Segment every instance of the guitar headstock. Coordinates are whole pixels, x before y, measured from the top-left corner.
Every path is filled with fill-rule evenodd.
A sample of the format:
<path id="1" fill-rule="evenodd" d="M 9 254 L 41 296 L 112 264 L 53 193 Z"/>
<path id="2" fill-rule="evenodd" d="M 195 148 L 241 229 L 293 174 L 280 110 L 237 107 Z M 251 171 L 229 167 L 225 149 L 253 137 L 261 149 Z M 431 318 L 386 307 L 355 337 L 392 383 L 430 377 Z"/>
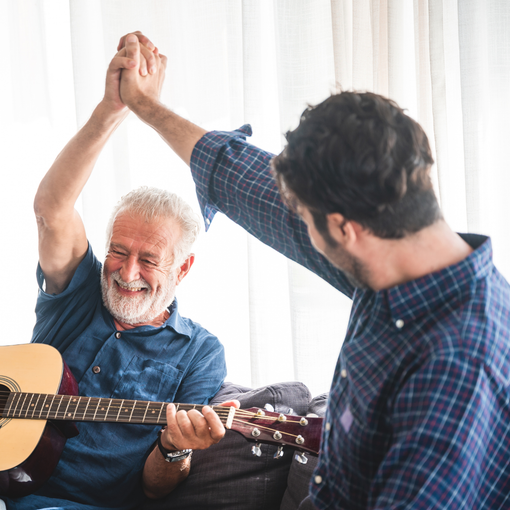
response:
<path id="1" fill-rule="evenodd" d="M 257 408 L 237 409 L 232 422 L 231 429 L 243 435 L 247 440 L 256 442 L 281 446 L 285 445 L 300 451 L 318 455 L 320 447 L 323 418 L 315 417 L 305 417 L 281 414 L 276 412 L 272 412 Z"/>

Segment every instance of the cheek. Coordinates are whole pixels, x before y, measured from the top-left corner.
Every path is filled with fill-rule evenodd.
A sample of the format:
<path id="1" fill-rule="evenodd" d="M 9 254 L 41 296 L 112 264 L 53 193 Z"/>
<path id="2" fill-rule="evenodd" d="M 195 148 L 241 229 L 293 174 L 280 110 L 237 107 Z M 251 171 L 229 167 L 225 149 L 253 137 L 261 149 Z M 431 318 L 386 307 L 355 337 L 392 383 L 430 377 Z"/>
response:
<path id="1" fill-rule="evenodd" d="M 103 267 L 103 273 L 107 279 L 114 272 L 118 270 L 120 268 L 120 264 L 118 263 L 114 260 L 108 257 L 104 260 Z"/>

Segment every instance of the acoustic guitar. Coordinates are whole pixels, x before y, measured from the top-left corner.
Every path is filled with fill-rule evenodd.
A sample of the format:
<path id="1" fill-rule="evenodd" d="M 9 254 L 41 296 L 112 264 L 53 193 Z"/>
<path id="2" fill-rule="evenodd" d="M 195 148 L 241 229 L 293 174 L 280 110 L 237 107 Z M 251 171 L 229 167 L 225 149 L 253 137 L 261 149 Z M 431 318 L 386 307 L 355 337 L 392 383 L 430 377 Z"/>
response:
<path id="1" fill-rule="evenodd" d="M 43 485 L 51 475 L 57 464 L 67 439 L 77 436 L 78 430 L 73 422 L 79 421 L 160 425 L 166 425 L 166 403 L 145 401 L 78 396 L 78 386 L 71 372 L 56 349 L 44 344 L 24 344 L 0 347 L 0 496 L 15 497 L 28 495 Z M 306 463 L 305 452 L 315 455 L 319 453 L 322 424 L 322 418 L 287 415 L 256 408 L 238 409 L 232 407 L 214 406 L 213 408 L 226 428 L 242 434 L 245 438 L 256 443 L 252 448 L 252 453 L 260 456 L 260 442 L 279 446 L 274 458 L 280 458 L 284 444 L 302 452 L 297 460 Z M 202 409 L 203 405 L 175 404 L 178 410 Z"/>

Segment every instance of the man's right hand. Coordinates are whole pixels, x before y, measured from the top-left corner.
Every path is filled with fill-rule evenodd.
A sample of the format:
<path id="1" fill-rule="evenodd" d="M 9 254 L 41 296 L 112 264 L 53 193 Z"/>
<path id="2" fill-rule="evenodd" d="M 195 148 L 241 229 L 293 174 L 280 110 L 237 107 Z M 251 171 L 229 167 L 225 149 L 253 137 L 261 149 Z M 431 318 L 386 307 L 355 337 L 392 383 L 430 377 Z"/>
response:
<path id="1" fill-rule="evenodd" d="M 149 67 L 150 72 L 143 74 L 140 70 L 145 56 L 143 53 L 145 47 L 140 43 L 136 34 L 128 34 L 125 38 L 125 47 L 120 51 L 118 55 L 125 52 L 125 57 L 130 67 L 123 68 L 120 80 L 120 100 L 138 115 L 143 117 L 142 112 L 145 108 L 149 110 L 154 106 L 158 104 L 164 79 L 167 60 L 165 56 L 156 51 L 151 54 L 151 61 L 144 64 Z M 131 62 L 135 63 L 134 67 Z"/>
<path id="2" fill-rule="evenodd" d="M 141 32 L 137 31 L 122 37 L 119 42 L 118 50 L 126 49 L 126 57 L 135 61 L 142 56 L 145 56 L 144 49 L 151 52 L 147 60 L 146 67 L 149 72 L 145 75 L 135 67 L 121 71 L 120 95 L 122 102 L 128 106 L 144 122 L 154 128 L 184 162 L 189 166 L 192 152 L 196 144 L 207 131 L 174 113 L 163 105 L 159 100 L 167 62 L 167 58 L 161 54 L 152 42 Z M 142 71 L 143 62 L 139 66 Z"/>

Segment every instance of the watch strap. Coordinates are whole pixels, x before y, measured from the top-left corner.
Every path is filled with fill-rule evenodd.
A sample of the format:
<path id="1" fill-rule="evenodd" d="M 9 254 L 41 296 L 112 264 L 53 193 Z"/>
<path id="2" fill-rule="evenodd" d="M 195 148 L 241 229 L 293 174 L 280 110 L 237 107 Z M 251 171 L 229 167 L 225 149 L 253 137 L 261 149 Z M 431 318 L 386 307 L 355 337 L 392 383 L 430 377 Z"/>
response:
<path id="1" fill-rule="evenodd" d="M 192 453 L 192 449 L 188 449 L 173 451 L 168 450 L 162 445 L 161 438 L 161 431 L 158 435 L 158 439 L 157 441 L 158 447 L 166 462 L 178 462 L 183 460 L 189 457 Z"/>

